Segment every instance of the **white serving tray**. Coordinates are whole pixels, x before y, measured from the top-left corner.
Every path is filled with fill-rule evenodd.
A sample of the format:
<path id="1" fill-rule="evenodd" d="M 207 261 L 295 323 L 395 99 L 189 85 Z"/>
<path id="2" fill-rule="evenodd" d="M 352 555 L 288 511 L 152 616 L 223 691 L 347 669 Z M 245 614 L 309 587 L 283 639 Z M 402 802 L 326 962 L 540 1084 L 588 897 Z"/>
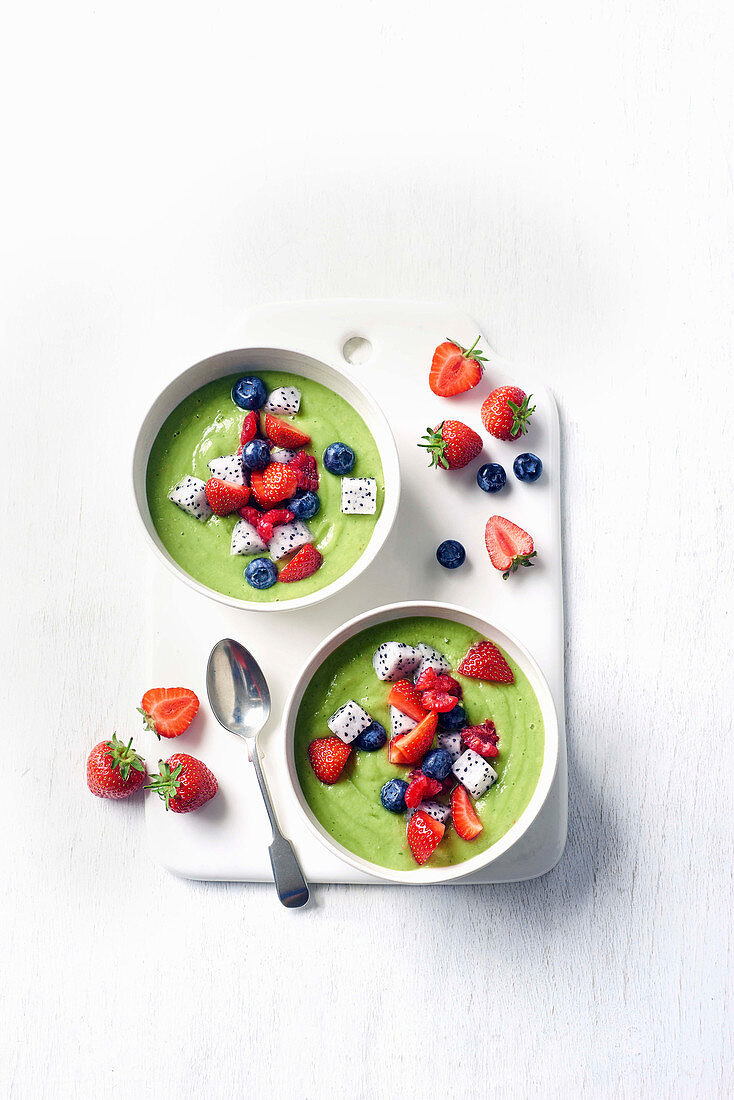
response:
<path id="1" fill-rule="evenodd" d="M 244 745 L 219 727 L 209 711 L 205 687 L 206 662 L 213 643 L 229 635 L 252 650 L 267 677 L 272 692 L 273 716 L 261 739 L 264 766 L 283 831 L 295 844 L 308 881 L 382 883 L 335 858 L 305 829 L 288 784 L 280 717 L 290 684 L 311 650 L 331 631 L 356 614 L 382 604 L 411 599 L 443 600 L 468 607 L 519 637 L 536 658 L 549 683 L 559 715 L 560 751 L 556 777 L 543 810 L 523 838 L 489 867 L 460 882 L 489 883 L 520 880 L 544 874 L 560 859 L 566 839 L 567 777 L 564 719 L 563 620 L 560 520 L 560 450 L 557 408 L 550 392 L 517 367 L 504 363 L 481 341 L 488 359 L 483 380 L 474 391 L 446 402 L 432 394 L 426 381 L 433 350 L 446 337 L 469 347 L 481 329 L 467 313 L 437 304 L 335 299 L 255 308 L 210 354 L 239 347 L 273 346 L 299 351 L 353 374 L 376 396 L 396 436 L 402 471 L 402 496 L 397 523 L 377 561 L 343 593 L 305 610 L 271 615 L 226 607 L 192 591 L 150 555 L 151 666 L 149 686 L 182 684 L 195 689 L 202 703 L 201 713 L 180 741 L 144 744 L 149 762 L 179 749 L 201 757 L 219 778 L 220 793 L 200 811 L 189 815 L 167 814 L 156 795 L 145 798 L 148 835 L 153 857 L 174 873 L 194 879 L 268 881 L 272 878 L 267 848 L 270 834 L 262 800 Z M 482 493 L 474 482 L 479 459 L 462 472 L 429 471 L 425 452 L 415 446 L 420 434 L 446 417 L 462 419 L 488 439 L 481 460 L 501 462 L 508 474 L 507 488 L 495 495 Z M 529 434 L 517 443 L 492 442 L 481 429 L 480 403 L 493 387 L 511 382 L 533 394 L 536 411 Z M 504 580 L 489 564 L 483 537 L 487 517 L 502 513 L 532 532 L 538 554 L 537 566 Z M 545 466 L 541 479 L 533 485 L 520 484 L 512 473 L 513 458 L 526 449 L 540 454 Z M 454 572 L 435 563 L 435 546 L 448 537 L 459 539 L 467 548 L 467 563 Z M 345 342 L 354 336 L 368 339 L 373 347 L 366 362 L 351 366 L 342 356 Z M 190 364 L 169 364 L 169 375 L 152 381 L 158 390 Z"/>

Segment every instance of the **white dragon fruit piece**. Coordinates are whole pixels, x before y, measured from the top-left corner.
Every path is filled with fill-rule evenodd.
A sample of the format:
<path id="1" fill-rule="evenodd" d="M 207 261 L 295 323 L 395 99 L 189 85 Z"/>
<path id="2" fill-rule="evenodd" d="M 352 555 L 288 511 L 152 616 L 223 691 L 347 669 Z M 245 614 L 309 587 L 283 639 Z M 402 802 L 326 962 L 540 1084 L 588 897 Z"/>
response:
<path id="1" fill-rule="evenodd" d="M 246 484 L 246 476 L 242 456 L 238 454 L 232 454 L 212 459 L 208 464 L 212 476 L 236 485 L 242 485 Z"/>
<path id="2" fill-rule="evenodd" d="M 170 500 L 185 512 L 203 523 L 212 515 L 212 510 L 206 498 L 205 484 L 202 480 L 192 476 L 186 476 L 169 492 L 168 496 Z"/>
<path id="3" fill-rule="evenodd" d="M 413 646 L 397 641 L 389 641 L 380 645 L 373 655 L 373 667 L 378 678 L 383 681 L 391 682 L 407 676 L 414 672 L 421 660 L 421 656 Z"/>
<path id="4" fill-rule="evenodd" d="M 390 706 L 390 716 L 392 736 L 398 736 L 411 731 L 418 724 L 415 720 L 409 716 L 403 713 L 395 707 Z"/>
<path id="5" fill-rule="evenodd" d="M 498 777 L 497 773 L 487 760 L 471 749 L 467 749 L 452 765 L 453 774 L 474 798 L 479 798 L 495 783 Z"/>
<path id="6" fill-rule="evenodd" d="M 307 526 L 301 521 L 297 520 L 292 522 L 277 526 L 268 545 L 268 549 L 273 560 L 279 560 L 293 551 L 313 541 L 313 537 Z"/>
<path id="7" fill-rule="evenodd" d="M 341 477 L 341 513 L 346 514 L 375 514 L 377 507 L 377 484 L 375 478 L 357 478 Z"/>
<path id="8" fill-rule="evenodd" d="M 288 386 L 284 386 L 271 391 L 264 406 L 265 410 L 275 414 L 280 413 L 290 415 L 296 414 L 300 409 L 301 393 L 296 387 Z"/>
<path id="9" fill-rule="evenodd" d="M 244 555 L 267 550 L 267 545 L 257 531 L 256 527 L 244 519 L 240 519 L 233 528 L 230 555 Z"/>
<path id="10" fill-rule="evenodd" d="M 272 461 L 281 464 L 289 464 L 295 457 L 298 451 L 275 446 L 271 449 L 270 456 Z"/>
<path id="11" fill-rule="evenodd" d="M 456 761 L 460 757 L 462 752 L 461 741 L 461 734 L 458 732 L 441 734 L 437 737 L 437 746 L 448 752 L 451 757 L 452 763 Z"/>
<path id="12" fill-rule="evenodd" d="M 327 720 L 327 725 L 331 732 L 345 743 L 348 744 L 355 740 L 373 721 L 370 715 L 357 703 L 353 700 L 349 700 Z"/>
<path id="13" fill-rule="evenodd" d="M 425 643 L 420 643 L 415 647 L 420 656 L 420 662 L 418 666 L 415 679 L 417 680 L 423 672 L 430 668 L 434 669 L 437 673 L 448 672 L 450 668 L 449 662 L 444 655 Z"/>
<path id="14" fill-rule="evenodd" d="M 419 809 L 444 825 L 452 815 L 449 807 L 433 800 L 425 800 L 418 804 L 409 816 L 410 816 Z"/>

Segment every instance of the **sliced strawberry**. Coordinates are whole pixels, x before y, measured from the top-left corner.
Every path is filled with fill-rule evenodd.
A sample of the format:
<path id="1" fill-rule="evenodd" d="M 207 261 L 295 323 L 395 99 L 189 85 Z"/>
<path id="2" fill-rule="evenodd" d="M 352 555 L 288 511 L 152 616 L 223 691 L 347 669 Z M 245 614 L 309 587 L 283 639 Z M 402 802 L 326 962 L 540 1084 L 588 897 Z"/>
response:
<path id="1" fill-rule="evenodd" d="M 395 750 L 402 755 L 407 763 L 418 763 L 430 748 L 433 742 L 438 722 L 438 714 L 429 712 L 418 724 L 414 729 L 402 735 L 395 739 Z"/>
<path id="2" fill-rule="evenodd" d="M 259 429 L 259 415 L 257 411 L 250 411 L 245 416 L 243 422 L 240 435 L 240 445 L 237 453 L 241 453 L 245 445 L 257 436 Z"/>
<path id="3" fill-rule="evenodd" d="M 409 774 L 410 783 L 405 793 L 405 804 L 410 808 L 415 808 L 425 799 L 441 793 L 443 785 L 441 781 L 427 777 L 420 769 Z"/>
<path id="4" fill-rule="evenodd" d="M 263 471 L 253 470 L 251 476 L 251 487 L 257 501 L 264 506 L 275 504 L 294 496 L 297 488 L 297 479 L 295 471 L 288 465 L 280 463 L 271 463 Z"/>
<path id="5" fill-rule="evenodd" d="M 484 758 L 495 758 L 499 752 L 497 747 L 499 739 L 494 722 L 487 719 L 481 725 L 466 727 L 461 730 L 461 737 L 465 747 L 474 751 Z"/>
<path id="6" fill-rule="evenodd" d="M 533 565 L 532 559 L 536 556 L 532 537 L 520 527 L 504 517 L 495 514 L 488 520 L 485 529 L 485 544 L 494 568 L 503 572 L 503 579 L 507 579 L 509 575 L 520 567 L 529 567 Z"/>
<path id="7" fill-rule="evenodd" d="M 388 698 L 388 704 L 393 706 L 416 721 L 420 721 L 426 716 L 426 709 L 422 706 L 421 695 L 416 689 L 415 685 L 405 678 L 395 682 L 392 686 Z"/>
<path id="8" fill-rule="evenodd" d="M 338 780 L 351 752 L 350 747 L 336 737 L 328 737 L 315 740 L 310 743 L 307 749 L 312 768 L 319 779 L 325 784 L 332 785 Z"/>
<path id="9" fill-rule="evenodd" d="M 465 840 L 472 840 L 482 831 L 483 827 L 481 822 L 473 807 L 470 797 L 463 786 L 459 785 L 454 790 L 451 797 L 451 811 L 453 824 L 458 835 Z"/>
<path id="10" fill-rule="evenodd" d="M 145 728 L 155 732 L 158 737 L 174 738 L 180 735 L 189 727 L 199 708 L 199 700 L 193 691 L 187 688 L 178 687 L 176 688 L 156 688 L 148 690 L 143 696 L 141 706 L 137 709 L 143 716 Z"/>
<path id="11" fill-rule="evenodd" d="M 388 752 L 388 759 L 390 763 L 398 765 L 406 765 L 411 762 L 408 758 L 398 746 L 397 743 L 400 737 L 394 737 L 389 741 Z"/>
<path id="12" fill-rule="evenodd" d="M 273 444 L 287 448 L 298 448 L 304 446 L 310 442 L 310 436 L 288 423 L 270 413 L 266 413 L 265 422 L 265 434 Z"/>
<path id="13" fill-rule="evenodd" d="M 467 391 L 476 386 L 481 379 L 483 371 L 483 364 L 486 358 L 482 353 L 476 350 L 480 338 L 479 336 L 471 348 L 465 349 L 455 342 L 448 340 L 437 347 L 434 354 L 429 375 L 429 385 L 432 391 L 443 398 Z"/>
<path id="14" fill-rule="evenodd" d="M 283 508 L 279 509 L 272 509 L 260 515 L 256 524 L 258 533 L 263 540 L 268 541 L 273 538 L 274 527 L 280 525 L 292 522 L 294 518 L 294 514 L 288 509 Z"/>
<path id="15" fill-rule="evenodd" d="M 207 500 L 214 513 L 219 516 L 226 516 L 246 505 L 250 497 L 250 488 L 244 485 L 240 486 L 217 478 L 210 478 L 205 485 L 205 491 Z"/>
<path id="16" fill-rule="evenodd" d="M 407 829 L 407 841 L 414 858 L 419 865 L 426 863 L 433 853 L 442 839 L 445 831 L 445 826 L 421 810 L 417 810 L 411 817 Z"/>
<path id="17" fill-rule="evenodd" d="M 307 578 L 317 571 L 323 560 L 321 553 L 311 544 L 305 544 L 279 573 L 278 580 L 282 582 L 293 582 Z"/>
<path id="18" fill-rule="evenodd" d="M 515 682 L 513 672 L 498 647 L 489 641 L 483 640 L 470 647 L 458 668 L 459 673 L 468 677 L 492 682 L 505 683 Z"/>
<path id="19" fill-rule="evenodd" d="M 304 490 L 313 491 L 317 491 L 319 487 L 319 478 L 317 462 L 314 456 L 306 454 L 304 451 L 299 451 L 289 464 L 290 468 L 295 471 L 297 479 L 298 488 Z"/>

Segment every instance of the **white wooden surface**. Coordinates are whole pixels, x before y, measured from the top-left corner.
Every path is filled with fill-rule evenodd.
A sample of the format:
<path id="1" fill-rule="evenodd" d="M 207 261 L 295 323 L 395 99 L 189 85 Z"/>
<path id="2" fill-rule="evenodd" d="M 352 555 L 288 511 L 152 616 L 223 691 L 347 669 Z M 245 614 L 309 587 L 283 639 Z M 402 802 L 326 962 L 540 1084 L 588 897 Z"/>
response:
<path id="1" fill-rule="evenodd" d="M 336 3 L 92 4 L 37 5 L 16 5 L 5 20 L 0 71 L 4 103 L 2 197 L 2 430 L 4 471 L 2 685 L 2 856 L 4 873 L 0 1095 L 14 1097 L 332 1097 L 458 1096 L 723 1097 L 731 1094 L 731 614 L 732 196 L 731 5 L 674 2 L 521 4 Z M 249 302 L 312 296 L 390 296 L 453 301 L 482 318 L 500 355 L 542 370 L 559 398 L 564 435 L 570 829 L 565 858 L 548 877 L 516 886 L 413 890 L 321 887 L 309 912 L 281 912 L 268 886 L 200 884 L 173 879 L 146 858 L 141 804 L 104 805 L 83 791 L 87 747 L 112 731 L 133 731 L 147 640 L 141 627 L 139 582 L 145 551 L 128 522 L 122 435 L 140 383 L 173 358 L 192 363 Z"/>

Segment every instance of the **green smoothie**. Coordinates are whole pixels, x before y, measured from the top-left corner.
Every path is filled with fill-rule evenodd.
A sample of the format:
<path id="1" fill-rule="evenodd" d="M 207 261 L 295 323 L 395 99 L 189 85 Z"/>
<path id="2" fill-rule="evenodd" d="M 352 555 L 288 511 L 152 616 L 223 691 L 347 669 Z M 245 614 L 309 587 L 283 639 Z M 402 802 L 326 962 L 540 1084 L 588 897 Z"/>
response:
<path id="1" fill-rule="evenodd" d="M 305 798 L 318 821 L 339 843 L 358 856 L 389 869 L 410 870 L 417 867 L 406 841 L 407 814 L 392 814 L 380 802 L 381 787 L 391 778 L 407 779 L 410 768 L 389 764 L 387 747 L 372 753 L 354 749 L 338 781 L 332 786 L 321 783 L 311 768 L 306 749 L 312 740 L 330 735 L 326 721 L 347 699 L 354 699 L 391 733 L 387 697 L 391 686 L 377 679 L 372 664 L 373 653 L 382 642 L 396 640 L 415 645 L 423 641 L 445 655 L 454 670 L 470 646 L 482 637 L 467 626 L 441 619 L 418 617 L 396 620 L 361 632 L 340 646 L 319 668 L 305 691 L 297 716 L 294 747 L 298 776 Z M 527 806 L 539 780 L 544 755 L 544 725 L 539 703 L 525 673 L 505 654 L 515 676 L 514 684 L 497 684 L 471 679 L 452 673 L 463 686 L 463 704 L 472 725 L 491 717 L 499 734 L 499 756 L 491 761 L 499 780 L 474 804 L 484 829 L 473 841 L 462 841 L 449 822 L 444 837 L 426 865 L 430 867 L 458 864 L 489 848 L 509 830 Z"/>
<path id="2" fill-rule="evenodd" d="M 202 522 L 184 513 L 168 499 L 168 492 L 187 474 L 207 481 L 211 474 L 207 465 L 210 459 L 237 452 L 244 411 L 233 403 L 230 390 L 241 374 L 213 381 L 192 393 L 170 414 L 157 435 L 148 459 L 146 488 L 151 517 L 162 543 L 176 562 L 197 581 L 221 593 L 252 602 L 279 602 L 292 600 L 325 587 L 342 575 L 357 561 L 370 540 L 384 501 L 384 477 L 377 445 L 362 418 L 342 397 L 315 381 L 285 372 L 247 370 L 261 378 L 269 391 L 282 386 L 296 386 L 302 394 L 299 412 L 295 417 L 281 416 L 312 437 L 306 451 L 317 458 L 320 480 L 318 492 L 321 510 L 306 522 L 323 557 L 322 565 L 312 576 L 292 583 L 278 583 L 265 590 L 254 589 L 244 580 L 244 569 L 253 558 L 264 554 L 230 555 L 231 532 L 239 516 L 216 517 Z M 341 478 L 325 471 L 321 459 L 325 447 L 338 440 L 348 444 L 357 456 L 350 477 L 375 477 L 377 484 L 377 509 L 374 515 L 346 515 L 341 513 Z"/>

